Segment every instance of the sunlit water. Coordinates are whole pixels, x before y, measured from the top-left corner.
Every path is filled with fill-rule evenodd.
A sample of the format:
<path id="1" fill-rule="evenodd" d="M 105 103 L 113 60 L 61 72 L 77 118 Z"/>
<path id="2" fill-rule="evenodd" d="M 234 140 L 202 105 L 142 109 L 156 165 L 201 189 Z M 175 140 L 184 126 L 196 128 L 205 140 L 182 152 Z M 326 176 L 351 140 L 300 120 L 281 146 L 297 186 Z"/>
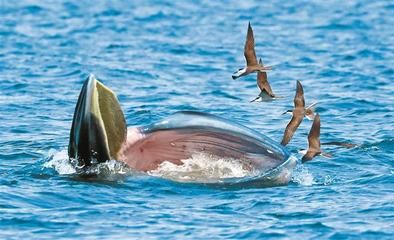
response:
<path id="1" fill-rule="evenodd" d="M 210 1 L 189 2 L 133 1 L 0 1 L 0 238 L 92 238 L 132 238 L 222 238 L 363 239 L 391 239 L 394 233 L 394 32 L 394 4 L 389 1 L 290 1 L 286 2 L 240 1 L 223 4 Z M 75 104 L 83 81 L 91 72 L 117 93 L 129 126 L 150 124 L 180 110 L 194 110 L 212 113 L 243 124 L 280 141 L 289 116 L 280 114 L 292 106 L 296 79 L 303 82 L 307 106 L 317 100 L 322 123 L 321 142 L 347 141 L 359 144 L 356 148 L 348 149 L 324 145 L 324 150 L 334 155 L 331 159 L 318 157 L 308 164 L 296 166 L 289 184 L 281 187 L 261 188 L 245 184 L 235 187 L 225 185 L 193 184 L 193 176 L 206 177 L 219 176 L 223 179 L 248 175 L 231 159 L 216 159 L 216 165 L 200 154 L 184 161 L 184 166 L 164 165 L 147 175 L 132 171 L 114 160 L 97 168 L 100 178 L 82 178 L 67 160 L 68 136 Z M 274 93 L 281 97 L 274 101 L 248 103 L 258 95 L 254 74 L 233 82 L 231 73 L 244 65 L 243 44 L 249 19 L 254 27 L 257 54 L 268 65 L 275 65 L 269 76 Z M 311 123 L 305 119 L 287 148 L 299 158 L 298 150 L 306 147 L 306 139 Z"/>

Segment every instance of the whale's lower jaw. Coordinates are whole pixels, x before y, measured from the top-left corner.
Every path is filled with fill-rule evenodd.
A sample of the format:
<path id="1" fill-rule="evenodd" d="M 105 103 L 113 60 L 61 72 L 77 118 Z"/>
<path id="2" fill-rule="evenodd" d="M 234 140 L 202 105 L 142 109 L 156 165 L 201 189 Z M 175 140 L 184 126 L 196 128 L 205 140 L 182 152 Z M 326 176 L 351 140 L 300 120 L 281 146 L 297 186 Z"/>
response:
<path id="1" fill-rule="evenodd" d="M 228 148 L 235 147 L 239 147 L 225 141 L 223 136 L 219 139 L 211 138 L 205 134 L 198 136 L 187 136 L 169 131 L 153 134 L 156 135 L 151 137 L 144 135 L 139 131 L 143 129 L 134 128 L 129 130 L 130 145 L 122 152 L 120 160 L 134 170 L 145 172 L 151 175 L 166 178 L 179 182 L 188 182 L 210 184 L 224 184 L 234 186 L 241 186 L 243 185 L 261 187 L 269 187 L 287 185 L 291 178 L 296 162 L 297 158 L 292 155 L 289 156 L 287 160 L 278 165 L 279 161 L 263 154 L 248 154 L 247 151 L 241 153 L 235 150 L 229 150 Z M 206 139 L 206 143 L 201 143 L 199 137 Z M 154 143 L 151 139 L 155 139 Z"/>
<path id="2" fill-rule="evenodd" d="M 132 169 L 183 181 L 191 181 L 207 183 L 212 182 L 227 182 L 227 179 L 218 179 L 224 175 L 224 178 L 239 178 L 229 180 L 231 185 L 235 182 L 250 181 L 261 184 L 265 181 L 271 185 L 283 185 L 289 181 L 291 172 L 294 166 L 294 160 L 288 160 L 290 155 L 283 147 L 266 137 L 242 126 L 218 117 L 208 114 L 193 112 L 179 112 L 153 125 L 139 128 L 129 128 L 127 140 L 121 152 L 121 161 L 127 164 Z M 230 164 L 230 168 L 236 166 L 240 168 L 232 175 L 219 174 L 224 168 Z M 218 174 L 209 174 L 217 170 Z M 207 172 L 202 172 L 205 165 Z"/>
<path id="3" fill-rule="evenodd" d="M 293 171 L 297 163 L 297 159 L 295 156 L 291 155 L 290 156 L 284 163 L 269 171 L 262 176 L 256 179 L 255 181 L 261 185 L 271 186 L 275 186 L 286 185 L 290 182 Z"/>
<path id="4" fill-rule="evenodd" d="M 243 135 L 223 131 L 219 129 L 202 127 L 185 128 L 158 130 L 145 133 L 132 130 L 138 137 L 128 134 L 128 137 L 132 139 L 127 141 L 128 143 L 122 150 L 120 155 L 122 161 L 132 168 L 138 171 L 149 171 L 157 169 L 159 165 L 166 161 L 178 165 L 182 164 L 182 160 L 191 158 L 193 154 L 202 153 L 221 158 L 238 159 L 242 162 L 243 166 L 252 170 L 256 170 L 263 172 L 273 169 L 283 163 L 286 157 L 285 156 L 266 148 L 266 146 L 262 145 L 255 139 Z"/>

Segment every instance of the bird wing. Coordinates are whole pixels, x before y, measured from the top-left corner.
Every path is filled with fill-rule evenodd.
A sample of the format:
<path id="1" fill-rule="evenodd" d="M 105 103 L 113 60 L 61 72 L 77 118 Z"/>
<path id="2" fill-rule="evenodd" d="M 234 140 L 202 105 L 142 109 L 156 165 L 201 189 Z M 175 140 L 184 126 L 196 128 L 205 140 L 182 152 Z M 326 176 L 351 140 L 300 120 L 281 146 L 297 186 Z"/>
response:
<path id="1" fill-rule="evenodd" d="M 313 150 L 319 152 L 320 152 L 320 118 L 319 114 L 316 114 L 312 126 L 308 135 L 308 142 L 309 148 L 308 146 L 308 151 Z"/>
<path id="2" fill-rule="evenodd" d="M 244 54 L 247 64 L 247 66 L 253 66 L 257 65 L 257 59 L 255 51 L 255 47 L 253 31 L 249 22 L 246 40 L 244 48 Z"/>
<path id="3" fill-rule="evenodd" d="M 297 81 L 296 96 L 295 94 L 294 103 L 296 109 L 298 107 L 305 108 L 305 104 L 303 88 L 300 81 Z"/>
<path id="4" fill-rule="evenodd" d="M 284 135 L 281 142 L 281 145 L 285 146 L 289 143 L 295 132 L 301 123 L 303 119 L 303 116 L 301 116 L 294 111 L 293 112 L 293 116 L 291 120 L 288 124 L 285 130 Z"/>
<path id="5" fill-rule="evenodd" d="M 318 102 L 313 102 L 313 103 L 306 107 L 306 109 L 312 109 L 310 110 L 314 111 Z"/>
<path id="6" fill-rule="evenodd" d="M 262 72 L 258 71 L 257 74 L 257 84 L 261 91 L 262 92 L 264 92 L 265 91 L 269 96 L 274 97 L 272 90 L 268 81 L 267 73 L 266 72 Z M 259 60 L 259 65 L 263 66 L 263 64 L 261 58 Z"/>

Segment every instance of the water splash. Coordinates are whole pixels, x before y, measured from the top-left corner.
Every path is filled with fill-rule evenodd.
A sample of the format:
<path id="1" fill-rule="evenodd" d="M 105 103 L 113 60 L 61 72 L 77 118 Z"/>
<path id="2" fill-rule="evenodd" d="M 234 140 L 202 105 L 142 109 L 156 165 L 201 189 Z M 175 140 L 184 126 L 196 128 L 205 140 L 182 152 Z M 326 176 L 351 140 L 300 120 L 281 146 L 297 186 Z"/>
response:
<path id="1" fill-rule="evenodd" d="M 76 168 L 71 164 L 68 158 L 67 150 L 56 151 L 52 149 L 48 152 L 49 160 L 43 164 L 43 167 L 48 168 L 52 168 L 61 175 L 65 175 L 74 174 L 77 172 Z"/>
<path id="2" fill-rule="evenodd" d="M 96 165 L 88 168 L 82 172 L 75 166 L 72 161 L 69 161 L 67 150 L 59 150 L 61 151 L 50 150 L 48 154 L 49 160 L 42 165 L 47 168 L 52 168 L 61 175 L 69 175 L 73 174 L 92 175 L 103 176 L 105 177 L 119 175 L 127 175 L 133 172 L 128 167 L 124 164 L 116 160 L 110 160 Z"/>
<path id="3" fill-rule="evenodd" d="M 253 168 L 251 164 L 245 159 L 225 158 L 216 156 L 205 153 L 196 153 L 190 158 L 182 160 L 183 165 L 177 165 L 165 160 L 156 170 L 149 171 L 148 175 L 164 178 L 180 182 L 209 183 L 220 183 L 228 180 L 236 182 L 244 178 L 256 177 L 262 174 L 259 170 Z M 126 176 L 139 174 L 136 172 L 123 163 L 116 160 L 110 160 L 87 168 L 82 171 L 77 167 L 75 162 L 69 160 L 66 149 L 58 151 L 52 149 L 48 153 L 48 161 L 43 164 L 43 167 L 54 169 L 59 175 L 80 175 L 95 176 L 106 179 L 118 179 L 119 176 Z M 268 182 L 274 185 L 282 185 L 288 182 L 295 163 L 294 158 L 290 167 L 280 167 L 261 179 L 262 182 Z"/>
<path id="4" fill-rule="evenodd" d="M 326 175 L 324 178 L 323 183 L 323 185 L 330 185 L 334 183 L 335 183 L 335 179 L 331 176 L 330 175 Z"/>
<path id="5" fill-rule="evenodd" d="M 170 162 L 165 161 L 155 170 L 149 171 L 148 174 L 173 180 L 183 182 L 197 182 L 206 183 L 219 182 L 222 180 L 232 178 L 240 178 L 252 176 L 257 176 L 257 170 L 251 168 L 238 159 L 230 158 L 224 158 L 203 153 L 196 153 L 190 158 L 182 160 L 183 164 L 181 165 L 176 165 Z"/>
<path id="6" fill-rule="evenodd" d="M 297 165 L 294 170 L 291 180 L 292 181 L 298 184 L 305 186 L 312 186 L 312 185 L 317 183 L 315 180 L 313 175 L 305 165 L 301 164 L 297 164 Z"/>

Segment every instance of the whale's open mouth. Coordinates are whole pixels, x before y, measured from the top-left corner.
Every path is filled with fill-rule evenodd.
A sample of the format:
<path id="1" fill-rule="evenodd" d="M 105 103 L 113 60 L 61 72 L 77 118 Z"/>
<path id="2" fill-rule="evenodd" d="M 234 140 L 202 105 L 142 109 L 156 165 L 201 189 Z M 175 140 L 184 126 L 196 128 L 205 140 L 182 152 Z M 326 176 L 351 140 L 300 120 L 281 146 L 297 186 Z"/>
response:
<path id="1" fill-rule="evenodd" d="M 74 115 L 70 135 L 68 151 L 69 158 L 74 161 L 76 166 L 81 169 L 112 159 L 117 159 L 120 148 L 126 137 L 126 125 L 123 113 L 115 94 L 101 83 L 91 74 L 85 81 L 79 96 Z"/>
<path id="2" fill-rule="evenodd" d="M 263 135 L 253 130 L 233 122 L 211 114 L 187 111 L 174 114 L 159 122 L 127 131 L 125 119 L 115 93 L 98 81 L 94 76 L 90 75 L 84 83 L 76 106 L 70 134 L 68 153 L 72 165 L 82 173 L 90 176 L 89 169 L 93 169 L 108 160 L 118 160 L 127 165 L 130 169 L 180 181 L 187 180 L 193 182 L 200 182 L 253 181 L 282 165 L 289 158 L 289 152 L 274 141 Z M 289 179 L 287 174 L 283 182 Z"/>

